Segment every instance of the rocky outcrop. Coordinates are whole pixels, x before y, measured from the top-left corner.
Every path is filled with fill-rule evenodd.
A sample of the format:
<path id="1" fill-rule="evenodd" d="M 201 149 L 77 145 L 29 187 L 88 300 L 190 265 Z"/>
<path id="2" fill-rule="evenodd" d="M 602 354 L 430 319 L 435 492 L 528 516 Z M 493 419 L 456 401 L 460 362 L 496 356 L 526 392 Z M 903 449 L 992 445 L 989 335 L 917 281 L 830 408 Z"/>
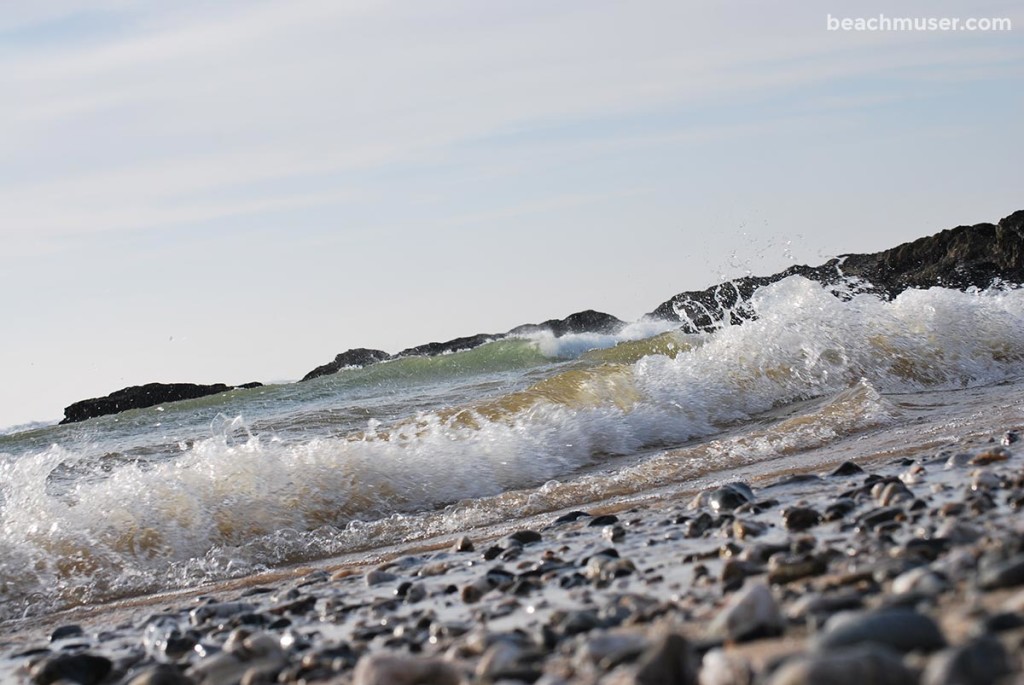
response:
<path id="1" fill-rule="evenodd" d="M 621 330 L 625 323 L 612 315 L 592 310 L 580 311 L 562 319 L 551 319 L 538 324 L 527 324 L 516 327 L 509 331 L 507 335 L 524 335 L 548 330 L 556 337 L 561 337 L 568 334 L 590 333 L 613 334 Z"/>
<path id="2" fill-rule="evenodd" d="M 83 421 L 95 417 L 182 400 L 198 398 L 227 391 L 233 388 L 224 384 L 203 385 L 187 383 L 166 384 L 162 383 L 151 383 L 146 385 L 126 387 L 103 397 L 83 400 L 70 405 L 64 409 L 64 418 L 60 423 L 65 424 Z M 259 387 L 261 383 L 247 383 L 239 388 L 248 388 Z"/>
<path id="3" fill-rule="evenodd" d="M 480 334 L 458 338 L 444 342 L 432 342 L 403 350 L 396 354 L 395 358 L 414 356 L 436 356 L 441 354 L 461 351 L 471 349 L 492 341 L 504 338 L 506 334 Z"/>
<path id="4" fill-rule="evenodd" d="M 985 288 L 998 279 L 1019 283 L 1024 282 L 1024 209 L 1005 218 L 995 225 L 986 223 L 957 227 L 877 253 L 843 255 L 817 267 L 795 266 L 770 276 L 740 278 L 705 290 L 679 293 L 646 316 L 678 322 L 686 332 L 710 331 L 727 321 L 736 324 L 751 315 L 742 306 L 759 287 L 773 283 L 795 274 L 829 285 L 850 277 L 862 279 L 864 289 L 890 299 L 907 289 L 938 286 L 960 289 L 972 287 Z"/>
<path id="5" fill-rule="evenodd" d="M 381 350 L 362 348 L 353 348 L 337 355 L 333 361 L 315 368 L 304 376 L 300 381 L 306 381 L 321 376 L 335 373 L 343 368 L 352 367 L 362 367 L 392 358 L 390 354 Z"/>
<path id="6" fill-rule="evenodd" d="M 513 335 L 525 335 L 549 330 L 557 338 L 568 334 L 589 332 L 611 334 L 621 329 L 626 324 L 612 315 L 592 310 L 587 310 L 569 315 L 562 319 L 553 319 L 537 324 L 525 324 L 512 329 L 505 333 L 482 333 L 471 336 L 457 338 L 443 342 L 433 342 L 405 349 L 392 356 L 380 350 L 354 349 L 338 355 L 334 361 L 316 368 L 301 379 L 303 381 L 334 373 L 348 366 L 364 366 L 386 360 L 417 356 L 431 356 L 468 350 Z"/>

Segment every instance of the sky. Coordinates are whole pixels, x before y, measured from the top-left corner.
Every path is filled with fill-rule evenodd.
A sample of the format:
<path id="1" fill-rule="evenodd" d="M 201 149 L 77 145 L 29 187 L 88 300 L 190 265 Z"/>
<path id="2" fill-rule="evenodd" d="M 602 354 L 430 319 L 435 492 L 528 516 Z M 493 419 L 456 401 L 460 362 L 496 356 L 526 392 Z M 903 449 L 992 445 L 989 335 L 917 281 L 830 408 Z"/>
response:
<path id="1" fill-rule="evenodd" d="M 1020 170 L 1024 141 L 1024 5 L 1018 2 L 753 2 L 565 0 L 288 1 L 0 0 L 0 426 L 60 418 L 69 403 L 150 381 L 202 383 L 293 380 L 350 347 L 399 348 L 597 309 L 633 321 L 674 294 L 747 273 L 768 274 L 794 263 L 819 264 L 835 254 L 876 251 L 957 225 L 997 220 L 1024 206 Z M 1011 32 L 830 32 L 827 17 L 871 17 L 886 16 L 1010 18 Z"/>

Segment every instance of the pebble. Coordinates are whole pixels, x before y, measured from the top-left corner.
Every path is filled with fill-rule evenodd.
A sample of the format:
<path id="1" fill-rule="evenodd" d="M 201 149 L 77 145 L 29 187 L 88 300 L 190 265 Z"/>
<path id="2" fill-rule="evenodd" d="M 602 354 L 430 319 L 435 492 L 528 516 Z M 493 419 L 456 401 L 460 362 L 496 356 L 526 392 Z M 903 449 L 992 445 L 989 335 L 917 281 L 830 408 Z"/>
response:
<path id="1" fill-rule="evenodd" d="M 541 673 L 539 665 L 542 655 L 535 651 L 524 647 L 512 641 L 500 640 L 488 648 L 479 661 L 475 670 L 476 677 L 484 682 L 494 682 L 502 680 L 512 680 L 532 682 L 538 679 Z"/>
<path id="2" fill-rule="evenodd" d="M 591 515 L 587 512 L 575 510 L 577 511 L 571 511 L 556 518 L 550 525 L 559 525 L 574 522 L 581 518 L 590 517 Z"/>
<path id="3" fill-rule="evenodd" d="M 452 551 L 460 553 L 463 552 L 471 552 L 475 551 L 474 544 L 468 536 L 462 536 L 452 545 Z"/>
<path id="4" fill-rule="evenodd" d="M 623 540 L 626 536 L 626 531 L 621 525 L 607 525 L 602 530 L 602 537 L 607 540 L 613 542 L 617 542 Z"/>
<path id="5" fill-rule="evenodd" d="M 201 685 L 229 685 L 239 682 L 247 675 L 251 679 L 259 675 L 269 675 L 275 673 L 284 667 L 287 662 L 279 640 L 269 633 L 258 633 L 225 645 L 225 651 L 208 656 L 202 659 L 186 671 L 186 675 Z"/>
<path id="6" fill-rule="evenodd" d="M 522 545 L 526 545 L 539 542 L 543 539 L 542 534 L 536 531 L 530 530 L 521 530 L 513 533 L 505 539 L 516 542 Z"/>
<path id="7" fill-rule="evenodd" d="M 600 515 L 592 518 L 587 525 L 589 527 L 602 527 L 618 523 L 619 519 L 616 515 Z"/>
<path id="8" fill-rule="evenodd" d="M 768 586 L 762 583 L 755 583 L 734 595 L 726 606 L 713 620 L 710 627 L 711 634 L 738 642 L 781 634 L 784 628 L 784 621 L 778 605 Z"/>
<path id="9" fill-rule="evenodd" d="M 993 590 L 1001 588 L 1015 587 L 1024 584 L 1024 553 L 1007 560 L 983 563 L 979 569 L 978 586 L 985 590 Z"/>
<path id="10" fill-rule="evenodd" d="M 769 685 L 917 685 L 917 676 L 904 665 L 899 654 L 876 645 L 861 645 L 832 650 L 826 653 L 799 656 L 785 662 L 768 680 Z"/>
<path id="11" fill-rule="evenodd" d="M 922 651 L 931 652 L 946 646 L 946 642 L 934 619 L 910 609 L 896 608 L 865 612 L 854 612 L 838 614 L 825 625 L 825 630 L 815 639 L 815 649 L 820 652 L 867 643 L 876 643 L 900 652 Z"/>
<path id="12" fill-rule="evenodd" d="M 841 464 L 828 474 L 831 477 L 844 477 L 864 473 L 864 470 L 854 462 L 846 461 Z"/>
<path id="13" fill-rule="evenodd" d="M 398 579 L 398 576 L 392 573 L 378 569 L 373 569 L 365 574 L 364 579 L 367 586 L 370 587 L 386 583 L 393 582 Z"/>
<path id="14" fill-rule="evenodd" d="M 949 586 L 948 580 L 943 576 L 927 567 L 917 567 L 901 574 L 892 580 L 892 592 L 899 595 L 913 593 L 934 596 L 944 592 Z"/>
<path id="15" fill-rule="evenodd" d="M 661 638 L 644 653 L 639 662 L 634 681 L 635 685 L 697 685 L 697 674 L 699 663 L 690 646 L 684 637 L 676 633 L 669 633 Z"/>
<path id="16" fill-rule="evenodd" d="M 808 507 L 789 507 L 782 510 L 781 514 L 783 519 L 784 524 L 787 530 L 795 532 L 805 531 L 815 526 L 819 525 L 822 519 L 821 514 L 815 509 Z"/>
<path id="17" fill-rule="evenodd" d="M 189 615 L 191 623 L 196 626 L 200 626 L 210 621 L 217 619 L 225 619 L 230 618 L 239 614 L 252 612 L 256 607 L 252 603 L 238 602 L 225 602 L 221 603 L 207 603 L 193 609 Z"/>
<path id="18" fill-rule="evenodd" d="M 754 672 L 749 662 L 741 656 L 728 653 L 721 649 L 716 648 L 708 651 L 702 659 L 699 681 L 700 685 L 751 685 L 754 680 Z"/>
<path id="19" fill-rule="evenodd" d="M 993 685 L 1001 678 L 1011 672 L 1007 653 L 997 638 L 985 635 L 975 639 L 964 645 L 943 650 L 931 657 L 921 679 L 921 685 Z"/>
<path id="20" fill-rule="evenodd" d="M 84 632 L 81 626 L 76 624 L 70 624 L 58 627 L 50 634 L 50 641 L 52 642 L 75 637 L 82 637 Z"/>
<path id="21" fill-rule="evenodd" d="M 760 536 L 767 532 L 768 528 L 767 524 L 758 521 L 737 519 L 732 522 L 732 533 L 734 537 L 741 540 Z"/>
<path id="22" fill-rule="evenodd" d="M 62 654 L 45 658 L 31 669 L 30 674 L 33 685 L 49 685 L 63 681 L 83 685 L 94 685 L 103 681 L 112 669 L 113 663 L 109 658 L 86 653 L 78 654 Z"/>
<path id="23" fill-rule="evenodd" d="M 730 511 L 755 499 L 752 491 L 749 486 L 741 482 L 737 482 L 724 485 L 712 491 L 708 495 L 708 504 L 717 512 L 721 512 Z"/>
<path id="24" fill-rule="evenodd" d="M 641 633 L 633 631 L 625 632 L 621 630 L 611 632 L 601 632 L 589 635 L 582 648 L 578 653 L 578 660 L 598 664 L 605 662 L 606 666 L 610 661 L 621 662 L 625 656 L 639 656 L 649 647 L 650 639 Z"/>
<path id="25" fill-rule="evenodd" d="M 390 653 L 377 653 L 361 658 L 355 668 L 352 681 L 354 685 L 458 685 L 461 681 L 460 672 L 451 664 L 436 658 L 423 658 Z"/>
<path id="26" fill-rule="evenodd" d="M 174 665 L 168 664 L 159 664 L 138 674 L 129 681 L 127 685 L 195 685 L 195 681 L 184 674 L 181 669 Z"/>
<path id="27" fill-rule="evenodd" d="M 770 558 L 768 564 L 768 581 L 772 584 L 787 584 L 811 576 L 821 575 L 826 572 L 828 567 L 826 561 L 818 555 L 787 555 L 777 554 Z"/>

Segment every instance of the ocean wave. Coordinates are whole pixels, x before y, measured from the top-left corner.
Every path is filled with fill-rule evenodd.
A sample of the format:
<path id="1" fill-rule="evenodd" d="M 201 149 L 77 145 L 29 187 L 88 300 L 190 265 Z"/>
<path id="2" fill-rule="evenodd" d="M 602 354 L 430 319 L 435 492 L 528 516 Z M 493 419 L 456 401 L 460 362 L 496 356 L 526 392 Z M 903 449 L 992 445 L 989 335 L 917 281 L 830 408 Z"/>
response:
<path id="1" fill-rule="evenodd" d="M 333 385 L 412 377 L 441 379 L 475 370 L 549 369 L 545 377 L 501 393 L 388 421 L 370 420 L 360 432 L 290 442 L 252 429 L 243 418 L 228 418 L 214 435 L 183 444 L 174 459 L 104 463 L 85 453 L 57 446 L 18 456 L 0 455 L 0 597 L 8 614 L 175 586 L 338 553 L 371 539 L 381 541 L 444 531 L 530 509 L 566 506 L 577 500 L 634 492 L 706 472 L 798 452 L 895 419 L 898 413 L 884 398 L 887 393 L 959 388 L 1019 377 L 1024 371 L 1024 291 L 1003 289 L 967 293 L 936 288 L 908 291 L 889 302 L 862 293 L 839 299 L 815 283 L 795 276 L 760 290 L 751 301 L 754 320 L 693 337 L 666 331 L 642 340 L 613 340 L 599 352 L 580 352 L 575 361 L 543 367 L 548 356 L 536 339 L 509 340 L 442 357 L 385 363 L 304 384 L 320 394 Z M 588 475 L 586 469 L 655 448 L 661 451 L 600 478 Z M 817 408 L 782 418 L 769 413 L 813 398 L 826 398 Z M 96 474 L 56 485 L 53 474 L 77 467 Z M 704 441 L 680 451 L 673 448 L 692 440 Z M 736 434 L 723 443 L 723 430 Z"/>

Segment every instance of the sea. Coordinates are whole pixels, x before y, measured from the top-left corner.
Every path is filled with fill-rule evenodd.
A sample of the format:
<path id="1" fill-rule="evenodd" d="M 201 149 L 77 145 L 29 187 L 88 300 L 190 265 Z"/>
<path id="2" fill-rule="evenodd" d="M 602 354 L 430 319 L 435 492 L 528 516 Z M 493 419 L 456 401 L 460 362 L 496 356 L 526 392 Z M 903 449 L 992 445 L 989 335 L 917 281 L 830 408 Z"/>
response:
<path id="1" fill-rule="evenodd" d="M 827 287 L 796 275 L 758 290 L 743 312 L 744 320 L 701 333 L 684 333 L 677 322 L 641 320 L 614 334 L 536 334 L 493 341 L 474 349 L 433 357 L 402 358 L 306 381 L 245 389 L 63 425 L 33 425 L 0 433 L 0 619 L 13 619 L 237 578 L 498 524 L 511 525 L 527 517 L 716 480 L 742 467 L 756 474 L 821 462 L 823 454 L 855 459 L 915 448 L 939 450 L 965 435 L 995 435 L 1024 426 L 1024 289 L 1004 284 L 967 292 L 938 288 L 910 290 L 887 302 L 849 283 Z"/>

